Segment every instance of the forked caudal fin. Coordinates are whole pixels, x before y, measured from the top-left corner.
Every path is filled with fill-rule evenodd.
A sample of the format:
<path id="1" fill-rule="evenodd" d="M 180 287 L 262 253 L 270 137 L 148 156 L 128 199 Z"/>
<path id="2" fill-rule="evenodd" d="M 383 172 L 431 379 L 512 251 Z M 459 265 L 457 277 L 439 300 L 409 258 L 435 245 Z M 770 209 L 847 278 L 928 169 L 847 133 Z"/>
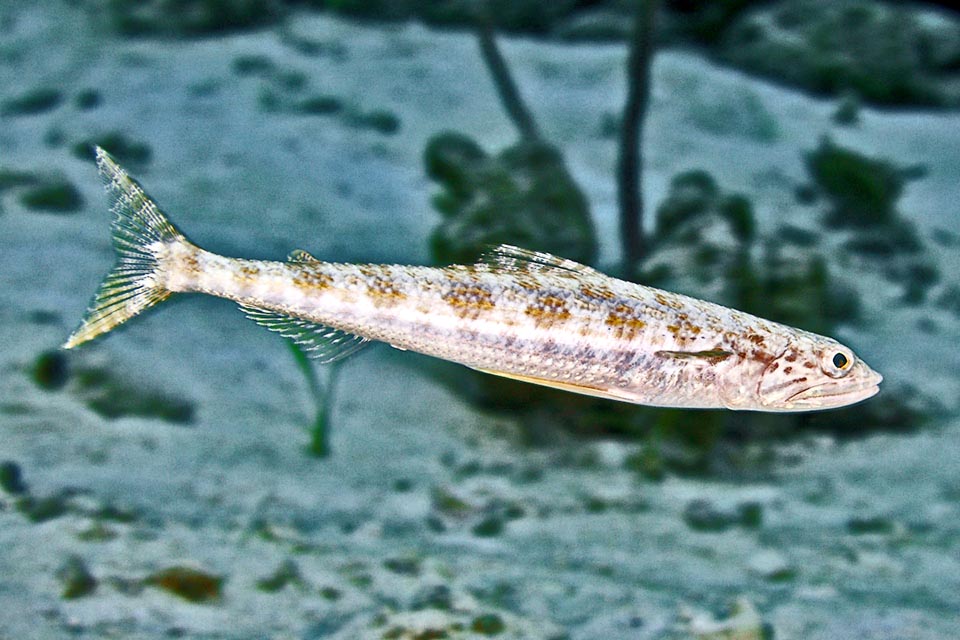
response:
<path id="1" fill-rule="evenodd" d="M 187 239 L 164 215 L 138 184 L 100 147 L 96 147 L 96 159 L 100 175 L 112 199 L 112 210 L 115 216 L 112 225 L 112 240 L 116 255 L 116 264 L 104 279 L 80 325 L 64 344 L 63 348 L 73 348 L 111 330 L 134 316 L 166 299 L 171 293 L 158 282 L 159 253 L 171 244 L 188 243 Z"/>

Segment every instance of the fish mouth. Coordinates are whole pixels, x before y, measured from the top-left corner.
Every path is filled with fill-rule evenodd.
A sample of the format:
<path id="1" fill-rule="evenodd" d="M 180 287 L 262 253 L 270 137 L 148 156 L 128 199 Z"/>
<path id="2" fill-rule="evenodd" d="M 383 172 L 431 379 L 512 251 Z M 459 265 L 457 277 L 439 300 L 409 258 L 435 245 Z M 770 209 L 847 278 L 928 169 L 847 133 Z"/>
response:
<path id="1" fill-rule="evenodd" d="M 870 375 L 866 376 L 863 380 L 851 385 L 851 381 L 842 379 L 826 382 L 800 391 L 788 398 L 786 402 L 793 407 L 807 409 L 830 409 L 858 403 L 875 395 L 879 392 L 879 385 L 883 378 L 878 372 L 870 371 Z"/>

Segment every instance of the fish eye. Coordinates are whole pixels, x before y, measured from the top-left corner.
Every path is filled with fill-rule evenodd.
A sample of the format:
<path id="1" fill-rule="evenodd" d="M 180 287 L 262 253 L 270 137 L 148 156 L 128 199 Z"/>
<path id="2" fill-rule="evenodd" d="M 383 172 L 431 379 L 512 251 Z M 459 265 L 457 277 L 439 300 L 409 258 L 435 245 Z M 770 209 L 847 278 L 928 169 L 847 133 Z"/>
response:
<path id="1" fill-rule="evenodd" d="M 846 348 L 834 348 L 823 352 L 821 356 L 821 367 L 823 371 L 832 377 L 841 377 L 846 375 L 851 369 L 855 359 L 852 353 Z"/>

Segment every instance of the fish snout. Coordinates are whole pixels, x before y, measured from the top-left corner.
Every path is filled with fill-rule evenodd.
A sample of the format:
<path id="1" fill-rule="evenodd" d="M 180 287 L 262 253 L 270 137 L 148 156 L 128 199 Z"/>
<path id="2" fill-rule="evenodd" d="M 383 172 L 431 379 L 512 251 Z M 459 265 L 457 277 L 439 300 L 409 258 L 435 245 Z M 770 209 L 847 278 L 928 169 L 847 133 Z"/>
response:
<path id="1" fill-rule="evenodd" d="M 848 375 L 841 378 L 831 379 L 799 391 L 787 400 L 793 410 L 807 410 L 828 409 L 842 407 L 863 401 L 879 393 L 879 385 L 884 377 L 859 359 L 854 365 Z"/>

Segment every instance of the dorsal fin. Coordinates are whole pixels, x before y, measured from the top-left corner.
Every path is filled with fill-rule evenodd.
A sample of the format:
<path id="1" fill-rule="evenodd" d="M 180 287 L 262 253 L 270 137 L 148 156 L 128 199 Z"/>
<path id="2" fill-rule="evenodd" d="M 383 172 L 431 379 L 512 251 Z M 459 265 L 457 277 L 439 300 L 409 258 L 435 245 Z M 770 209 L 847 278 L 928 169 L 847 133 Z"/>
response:
<path id="1" fill-rule="evenodd" d="M 483 253 L 478 262 L 489 265 L 493 270 L 512 271 L 522 270 L 546 272 L 556 270 L 581 275 L 600 275 L 600 273 L 591 267 L 572 260 L 556 256 L 549 253 L 530 250 L 507 244 L 501 244 Z"/>
<path id="2" fill-rule="evenodd" d="M 367 344 L 369 339 L 324 325 L 256 306 L 240 304 L 240 308 L 254 322 L 291 340 L 301 347 L 310 357 L 324 364 L 333 362 L 347 357 Z"/>
<path id="3" fill-rule="evenodd" d="M 288 262 L 307 264 L 318 264 L 322 262 L 304 250 L 298 249 L 294 249 L 288 256 Z"/>

